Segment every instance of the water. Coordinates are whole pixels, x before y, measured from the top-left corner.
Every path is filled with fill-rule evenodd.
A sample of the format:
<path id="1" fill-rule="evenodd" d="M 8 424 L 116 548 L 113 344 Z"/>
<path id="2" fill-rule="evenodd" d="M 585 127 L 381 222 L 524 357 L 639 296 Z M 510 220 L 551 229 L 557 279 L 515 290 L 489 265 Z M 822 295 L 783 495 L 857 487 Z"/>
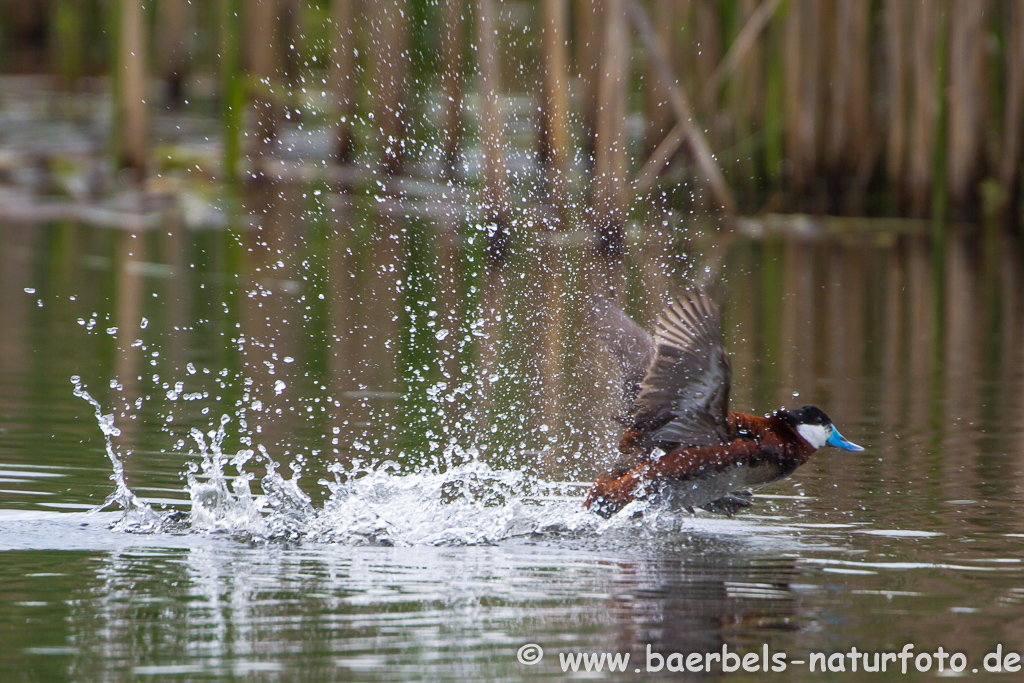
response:
<path id="1" fill-rule="evenodd" d="M 483 232 L 457 218 L 418 218 L 415 203 L 367 202 L 286 187 L 278 201 L 249 197 L 246 208 L 260 218 L 258 229 L 191 231 L 172 225 L 138 235 L 72 224 L 0 225 L 0 639 L 4 680 L 106 680 L 132 677 L 380 680 L 563 677 L 559 655 L 587 652 L 631 653 L 626 677 L 649 678 L 647 653 L 771 652 L 806 662 L 812 653 L 915 651 L 963 652 L 968 676 L 996 646 L 1021 652 L 1020 607 L 1024 594 L 1021 454 L 1024 297 L 1021 245 L 998 236 L 952 236 L 933 249 L 920 234 L 882 234 L 869 222 L 842 230 L 744 231 L 730 244 L 687 222 L 637 237 L 621 269 L 589 257 L 577 238 L 544 231 L 520 239 L 502 276 L 487 271 Z M 630 313 L 649 320 L 663 296 L 700 274 L 710 253 L 724 254 L 726 336 L 734 367 L 733 408 L 758 412 L 815 402 L 865 454 L 822 451 L 791 478 L 759 491 L 752 509 L 733 518 L 650 509 L 605 521 L 580 509 L 586 486 L 614 454 L 614 377 L 583 325 L 589 299 L 613 287 L 626 292 Z M 543 647 L 543 661 L 527 666 L 516 655 L 529 643 Z M 818 679 L 805 664 L 791 663 L 786 679 Z"/>

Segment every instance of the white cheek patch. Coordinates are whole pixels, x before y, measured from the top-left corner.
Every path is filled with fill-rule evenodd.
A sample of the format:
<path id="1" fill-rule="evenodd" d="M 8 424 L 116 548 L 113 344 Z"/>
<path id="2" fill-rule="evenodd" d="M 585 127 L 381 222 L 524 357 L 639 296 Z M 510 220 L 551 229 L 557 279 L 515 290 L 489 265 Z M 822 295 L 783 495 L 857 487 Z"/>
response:
<path id="1" fill-rule="evenodd" d="M 808 442 L 813 448 L 818 449 L 822 448 L 831 436 L 833 431 L 831 426 L 823 425 L 802 424 L 797 426 L 796 430 L 804 440 Z"/>

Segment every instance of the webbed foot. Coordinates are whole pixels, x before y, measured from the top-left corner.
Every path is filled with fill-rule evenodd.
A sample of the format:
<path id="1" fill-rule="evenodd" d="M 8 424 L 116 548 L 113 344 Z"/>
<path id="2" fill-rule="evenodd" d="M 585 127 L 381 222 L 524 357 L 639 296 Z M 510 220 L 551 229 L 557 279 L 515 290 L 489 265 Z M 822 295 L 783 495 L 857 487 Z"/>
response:
<path id="1" fill-rule="evenodd" d="M 584 507 L 589 509 L 605 519 L 610 518 L 623 507 L 615 501 L 600 496 L 596 497 L 591 497 L 585 502 Z"/>
<path id="2" fill-rule="evenodd" d="M 620 469 L 616 469 L 602 475 L 594 483 L 585 502 L 584 507 L 593 511 L 603 517 L 608 518 L 615 514 L 623 507 L 633 500 L 633 493 L 636 486 L 636 480 L 626 476 L 626 472 Z"/>
<path id="3" fill-rule="evenodd" d="M 752 500 L 753 494 L 751 490 L 738 490 L 700 507 L 709 512 L 726 515 L 727 517 L 731 517 L 737 512 L 753 505 Z"/>

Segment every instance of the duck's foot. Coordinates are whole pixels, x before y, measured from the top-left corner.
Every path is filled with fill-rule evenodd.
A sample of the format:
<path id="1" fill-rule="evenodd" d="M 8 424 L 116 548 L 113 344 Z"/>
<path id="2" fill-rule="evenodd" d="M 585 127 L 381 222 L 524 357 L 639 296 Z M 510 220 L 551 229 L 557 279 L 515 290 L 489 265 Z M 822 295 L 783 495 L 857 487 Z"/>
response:
<path id="1" fill-rule="evenodd" d="M 731 493 L 716 500 L 701 506 L 705 510 L 709 512 L 726 515 L 727 517 L 731 517 L 737 512 L 743 509 L 751 507 L 753 494 L 751 490 L 739 490 Z"/>
<path id="2" fill-rule="evenodd" d="M 600 516 L 607 519 L 611 517 L 620 510 L 623 506 L 611 499 L 600 496 L 595 497 L 592 493 L 585 503 L 584 507 L 596 513 Z"/>

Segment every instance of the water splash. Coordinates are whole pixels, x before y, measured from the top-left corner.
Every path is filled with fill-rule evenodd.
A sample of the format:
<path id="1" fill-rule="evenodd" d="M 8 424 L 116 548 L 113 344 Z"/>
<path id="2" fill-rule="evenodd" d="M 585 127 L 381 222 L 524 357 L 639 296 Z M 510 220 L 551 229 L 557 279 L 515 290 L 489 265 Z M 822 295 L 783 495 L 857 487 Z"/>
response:
<path id="1" fill-rule="evenodd" d="M 85 400 L 93 406 L 97 420 L 105 440 L 105 450 L 112 467 L 110 480 L 114 482 L 115 488 L 107 497 L 103 503 L 90 510 L 90 514 L 96 513 L 116 504 L 125 512 L 122 518 L 114 527 L 118 529 L 141 532 L 149 532 L 159 530 L 163 519 L 150 506 L 139 499 L 125 483 L 123 458 L 119 457 L 114 447 L 113 439 L 121 435 L 120 429 L 114 424 L 114 414 L 103 414 L 102 407 L 86 390 L 80 377 L 76 375 L 71 378 L 74 389 L 74 395 Z"/>
<path id="2" fill-rule="evenodd" d="M 324 505 L 316 507 L 301 486 L 302 458 L 289 464 L 293 476 L 285 479 L 278 464 L 262 445 L 230 455 L 223 448 L 231 415 L 222 416 L 217 427 L 206 432 L 193 428 L 190 434 L 198 449 L 199 461 L 190 463 L 185 473 L 189 510 L 155 511 L 131 491 L 124 480 L 124 458 L 118 455 L 113 440 L 120 435 L 112 414 L 107 415 L 75 376 L 75 395 L 92 404 L 106 444 L 115 489 L 93 513 L 117 504 L 124 513 L 113 529 L 136 533 L 220 533 L 252 542 L 285 541 L 394 546 L 487 544 L 522 536 L 602 535 L 609 532 L 656 534 L 693 528 L 693 518 L 657 504 L 635 501 L 613 518 L 605 520 L 582 508 L 585 484 L 548 480 L 525 469 L 499 469 L 484 461 L 479 449 L 448 445 L 439 456 L 414 471 L 404 471 L 395 461 L 331 465 L 332 480 L 319 481 L 326 493 Z M 264 467 L 266 474 L 257 480 L 251 465 Z"/>
<path id="3" fill-rule="evenodd" d="M 608 527 L 609 523 L 582 509 L 579 484 L 564 482 L 549 482 L 521 470 L 497 470 L 481 460 L 479 452 L 450 446 L 436 462 L 415 472 L 402 472 L 397 463 L 355 463 L 348 467 L 332 465 L 333 481 L 320 481 L 329 493 L 323 506 L 315 509 L 310 497 L 299 485 L 302 469 L 299 461 L 291 463 L 292 478 L 283 477 L 278 464 L 262 446 L 229 455 L 222 450 L 231 416 L 223 415 L 216 429 L 205 432 L 192 428 L 191 437 L 198 448 L 199 460 L 190 464 L 184 476 L 191 506 L 185 511 L 156 512 L 129 489 L 124 477 L 124 457 L 119 456 L 113 440 L 120 435 L 112 414 L 106 414 L 77 377 L 73 377 L 74 394 L 92 404 L 105 441 L 115 489 L 93 512 L 117 505 L 124 513 L 113 529 L 137 533 L 222 533 L 251 540 L 303 540 L 319 542 L 397 546 L 493 543 L 511 537 L 542 533 L 571 533 Z M 267 470 L 254 489 L 255 474 L 248 467 L 257 462 Z"/>
<path id="4" fill-rule="evenodd" d="M 402 475 L 394 462 L 370 469 L 355 468 L 346 472 L 336 467 L 336 482 L 326 483 L 331 494 L 310 530 L 310 536 L 321 541 L 394 545 L 435 545 L 488 543 L 535 533 L 562 533 L 593 529 L 600 520 L 583 509 L 578 495 L 569 495 L 577 486 L 569 483 L 547 482 L 520 471 L 498 470 L 476 458 L 441 472 L 423 471 Z"/>
<path id="5" fill-rule="evenodd" d="M 242 450 L 233 458 L 229 458 L 222 449 L 229 417 L 223 416 L 217 429 L 206 434 L 193 427 L 191 434 L 199 449 L 202 460 L 199 464 L 191 463 L 186 473 L 186 487 L 190 495 L 189 528 L 198 531 L 220 531 L 234 533 L 243 530 L 254 535 L 263 536 L 267 534 L 267 526 L 263 518 L 262 501 L 252 494 L 250 483 L 254 476 L 245 470 L 245 466 L 253 456 L 253 450 Z M 225 474 L 224 466 L 230 463 L 236 468 L 237 475 L 230 480 Z M 208 446 L 207 437 L 211 440 Z"/>

